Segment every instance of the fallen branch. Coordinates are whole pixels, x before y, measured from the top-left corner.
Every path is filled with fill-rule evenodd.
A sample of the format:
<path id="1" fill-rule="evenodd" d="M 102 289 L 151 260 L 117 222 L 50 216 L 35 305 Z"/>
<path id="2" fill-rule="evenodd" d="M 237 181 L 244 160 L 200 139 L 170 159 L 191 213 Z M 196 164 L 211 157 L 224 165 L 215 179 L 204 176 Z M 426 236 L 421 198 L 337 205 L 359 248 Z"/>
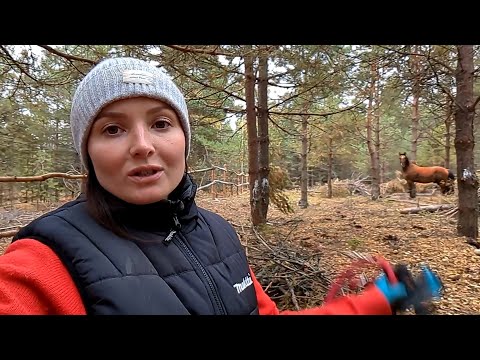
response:
<path id="1" fill-rule="evenodd" d="M 385 198 L 386 201 L 391 201 L 407 203 L 419 206 L 428 206 L 426 205 L 420 204 L 416 201 L 409 200 L 403 199 L 389 198 Z"/>
<path id="2" fill-rule="evenodd" d="M 54 178 L 77 179 L 82 179 L 87 178 L 86 174 L 75 175 L 64 173 L 46 173 L 46 174 L 35 176 L 23 176 L 25 177 L 17 176 L 5 176 L 0 177 L 0 182 L 26 182 L 43 181 L 50 178 Z"/>
<path id="3" fill-rule="evenodd" d="M 296 310 L 299 311 L 300 309 L 295 293 L 292 285 L 290 281 L 288 280 L 286 281 L 291 295 L 292 301 L 294 305 Z"/>
<path id="4" fill-rule="evenodd" d="M 445 212 L 444 215 L 447 217 L 453 217 L 458 211 L 458 207 L 455 207 Z"/>
<path id="5" fill-rule="evenodd" d="M 14 229 L 16 230 L 12 230 L 4 231 L 0 232 L 0 238 L 11 237 L 15 235 L 20 230 L 18 229 Z"/>
<path id="6" fill-rule="evenodd" d="M 400 210 L 401 215 L 402 214 L 413 214 L 423 212 L 433 212 L 446 210 L 451 209 L 455 206 L 454 205 L 448 204 L 442 204 L 440 205 L 435 205 L 423 206 L 419 207 L 407 208 Z"/>

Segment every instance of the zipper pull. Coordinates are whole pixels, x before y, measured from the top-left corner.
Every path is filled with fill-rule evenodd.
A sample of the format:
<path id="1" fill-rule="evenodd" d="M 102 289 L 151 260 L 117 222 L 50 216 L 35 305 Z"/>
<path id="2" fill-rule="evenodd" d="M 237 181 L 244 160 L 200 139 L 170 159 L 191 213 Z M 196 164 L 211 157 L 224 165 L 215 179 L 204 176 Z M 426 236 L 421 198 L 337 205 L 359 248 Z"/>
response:
<path id="1" fill-rule="evenodd" d="M 170 243 L 177 231 L 175 230 L 171 230 L 167 237 L 163 240 L 164 245 L 169 245 Z"/>
<path id="2" fill-rule="evenodd" d="M 180 230 L 181 228 L 181 224 L 178 219 L 176 215 L 173 215 L 174 227 L 175 230 Z"/>
<path id="3" fill-rule="evenodd" d="M 173 216 L 174 227 L 163 241 L 164 244 L 167 245 L 170 243 L 174 236 L 181 227 L 181 224 L 176 215 L 175 213 Z"/>

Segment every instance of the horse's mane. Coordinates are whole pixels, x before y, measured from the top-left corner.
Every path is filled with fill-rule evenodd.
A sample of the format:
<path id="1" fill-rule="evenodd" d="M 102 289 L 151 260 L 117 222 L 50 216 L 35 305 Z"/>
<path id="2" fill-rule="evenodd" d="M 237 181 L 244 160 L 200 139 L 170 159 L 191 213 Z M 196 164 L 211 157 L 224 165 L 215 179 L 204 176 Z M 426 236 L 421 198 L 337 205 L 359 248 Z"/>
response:
<path id="1" fill-rule="evenodd" d="M 406 162 L 408 165 L 413 164 L 418 166 L 420 165 L 418 165 L 416 160 L 410 160 L 406 154 L 406 152 L 400 153 L 399 151 L 399 156 L 404 156 L 406 160 Z"/>

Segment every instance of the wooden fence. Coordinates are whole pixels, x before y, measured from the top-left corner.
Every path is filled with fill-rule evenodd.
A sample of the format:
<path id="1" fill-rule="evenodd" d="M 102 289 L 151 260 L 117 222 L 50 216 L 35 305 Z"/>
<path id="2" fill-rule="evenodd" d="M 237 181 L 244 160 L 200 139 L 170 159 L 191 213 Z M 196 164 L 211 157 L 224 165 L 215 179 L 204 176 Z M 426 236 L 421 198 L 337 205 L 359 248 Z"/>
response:
<path id="1" fill-rule="evenodd" d="M 220 195 L 225 197 L 227 196 L 238 195 L 246 191 L 243 187 L 249 188 L 248 174 L 242 172 L 238 173 L 232 170 L 228 170 L 226 164 L 224 167 L 212 166 L 208 168 L 189 171 L 189 172 L 195 180 L 198 185 L 198 190 L 210 191 L 212 198 L 216 198 Z"/>
<path id="2" fill-rule="evenodd" d="M 59 202 L 66 201 L 75 198 L 79 193 L 81 189 L 81 181 L 87 178 L 85 174 L 71 173 L 47 173 L 42 175 L 30 176 L 0 176 L 0 207 L 13 208 L 17 205 L 23 203 L 36 204 L 38 210 L 45 203 Z M 224 167 L 212 166 L 204 169 L 192 170 L 189 172 L 195 180 L 198 186 L 199 191 L 209 192 L 213 198 L 237 195 L 248 190 L 248 175 L 242 172 L 238 173 L 232 170 L 228 170 L 226 164 Z"/>

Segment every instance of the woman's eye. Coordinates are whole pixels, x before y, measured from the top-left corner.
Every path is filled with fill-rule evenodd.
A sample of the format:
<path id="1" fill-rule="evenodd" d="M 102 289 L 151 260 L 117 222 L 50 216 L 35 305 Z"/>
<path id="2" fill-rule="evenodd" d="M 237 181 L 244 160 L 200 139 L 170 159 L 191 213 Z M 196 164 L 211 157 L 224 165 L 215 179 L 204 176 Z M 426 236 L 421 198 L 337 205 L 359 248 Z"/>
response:
<path id="1" fill-rule="evenodd" d="M 108 126 L 105 130 L 105 132 L 109 135 L 114 135 L 118 134 L 120 130 L 118 126 Z"/>
<path id="2" fill-rule="evenodd" d="M 160 129 L 164 129 L 171 125 L 170 124 L 168 121 L 163 120 L 159 120 L 154 123 L 154 128 Z"/>

